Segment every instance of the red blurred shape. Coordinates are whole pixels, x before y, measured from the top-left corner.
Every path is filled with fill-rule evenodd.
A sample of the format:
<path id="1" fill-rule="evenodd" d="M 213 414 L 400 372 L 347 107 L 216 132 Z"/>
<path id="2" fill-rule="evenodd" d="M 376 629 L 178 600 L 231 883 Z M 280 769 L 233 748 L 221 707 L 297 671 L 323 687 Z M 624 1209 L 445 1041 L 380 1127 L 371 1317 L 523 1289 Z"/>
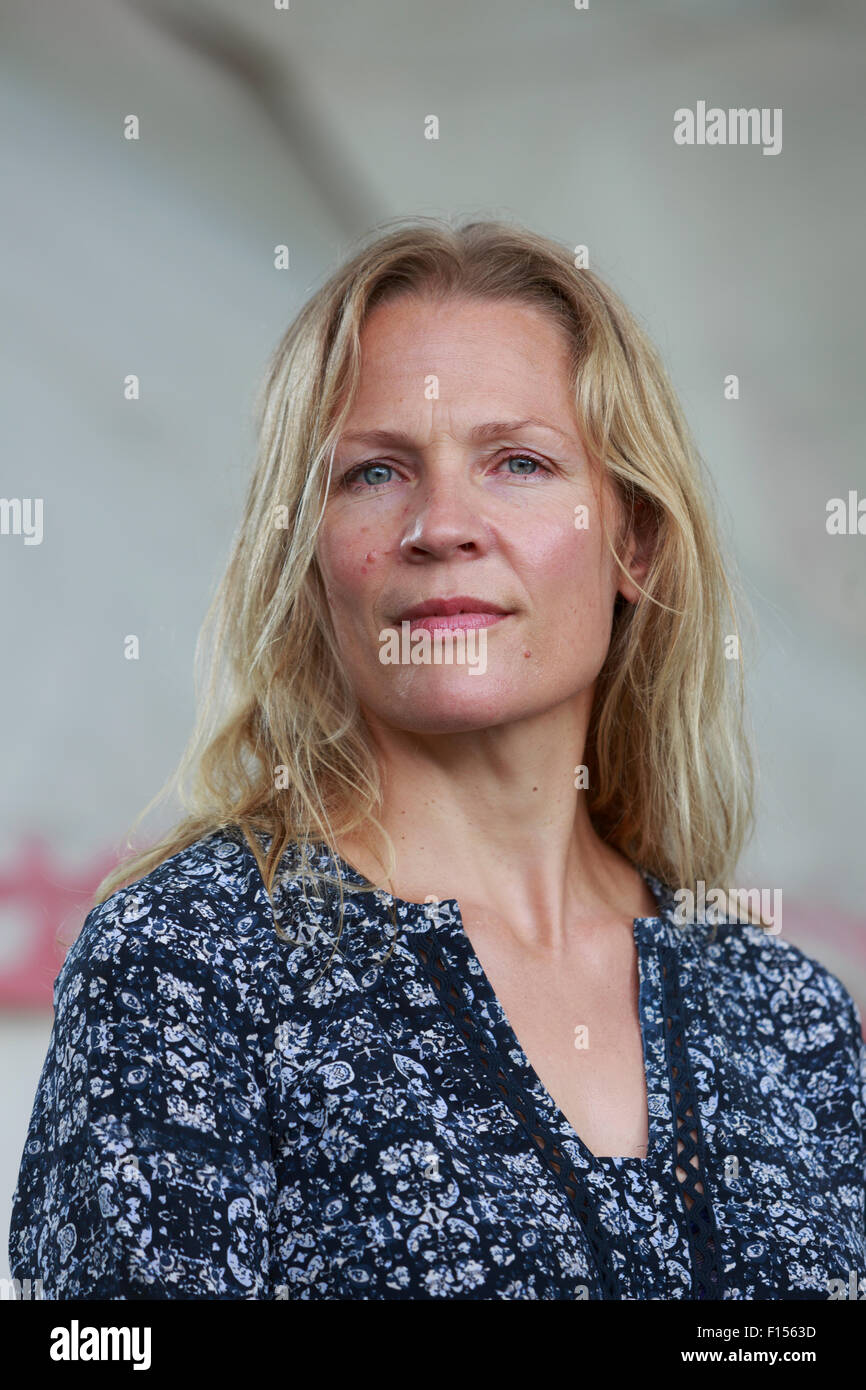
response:
<path id="1" fill-rule="evenodd" d="M 92 905 L 92 895 L 101 879 L 118 861 L 118 854 L 103 850 L 94 855 L 89 864 L 76 872 L 61 867 L 55 858 L 49 842 L 39 834 L 31 834 L 23 839 L 14 858 L 0 869 L 0 914 L 11 909 L 24 918 L 26 928 L 22 947 L 13 959 L 0 968 L 0 1007 L 52 1007 L 54 982 L 67 952 Z"/>

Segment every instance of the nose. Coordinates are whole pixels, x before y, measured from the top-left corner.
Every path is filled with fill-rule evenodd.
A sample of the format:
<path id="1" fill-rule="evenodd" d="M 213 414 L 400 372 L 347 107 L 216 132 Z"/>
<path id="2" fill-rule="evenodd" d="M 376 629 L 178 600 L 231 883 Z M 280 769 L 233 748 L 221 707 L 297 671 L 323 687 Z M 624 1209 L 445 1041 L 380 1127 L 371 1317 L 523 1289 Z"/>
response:
<path id="1" fill-rule="evenodd" d="M 430 558 L 447 559 L 459 553 L 470 555 L 483 553 L 486 546 L 487 527 L 483 516 L 479 494 L 464 476 L 444 472 L 434 477 L 430 475 L 415 498 L 399 546 L 401 557 L 413 563 Z"/>

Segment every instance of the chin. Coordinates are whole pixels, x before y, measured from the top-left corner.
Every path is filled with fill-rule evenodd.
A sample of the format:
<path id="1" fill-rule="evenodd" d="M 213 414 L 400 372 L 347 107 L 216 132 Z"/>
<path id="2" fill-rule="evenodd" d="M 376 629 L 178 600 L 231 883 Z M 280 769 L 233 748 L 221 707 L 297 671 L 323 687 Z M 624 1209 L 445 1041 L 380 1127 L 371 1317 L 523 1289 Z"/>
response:
<path id="1" fill-rule="evenodd" d="M 396 699 L 380 699 L 366 704 L 378 721 L 390 727 L 412 733 L 440 734 L 473 732 L 514 722 L 543 712 L 544 706 L 539 704 L 537 692 L 529 691 L 519 693 L 499 682 L 494 684 L 490 675 L 470 675 L 464 670 L 456 679 L 452 672 L 446 679 L 433 682 L 410 681 Z"/>

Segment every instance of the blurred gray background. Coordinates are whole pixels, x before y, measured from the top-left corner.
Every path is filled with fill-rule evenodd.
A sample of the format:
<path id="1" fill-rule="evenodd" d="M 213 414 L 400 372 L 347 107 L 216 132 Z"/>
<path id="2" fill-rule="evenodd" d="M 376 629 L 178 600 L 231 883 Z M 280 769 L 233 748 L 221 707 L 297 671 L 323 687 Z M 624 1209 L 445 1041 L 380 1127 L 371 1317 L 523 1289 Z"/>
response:
<path id="1" fill-rule="evenodd" d="M 724 540 L 757 617 L 757 643 L 745 656 L 762 781 L 758 833 L 741 864 L 739 884 L 783 889 L 785 934 L 837 972 L 861 1004 L 866 1000 L 866 857 L 863 853 L 865 537 L 826 534 L 827 499 L 866 493 L 862 332 L 866 13 L 861 3 L 593 0 L 585 12 L 564 1 L 293 0 L 285 12 L 268 3 L 3 0 L 0 8 L 2 245 L 3 497 L 44 498 L 43 543 L 0 535 L 3 734 L 0 873 L 0 1275 L 4 1275 L 10 1198 L 51 1023 L 50 984 L 58 966 L 43 944 L 106 868 L 133 819 L 174 768 L 192 723 L 194 639 L 228 552 L 253 457 L 252 404 L 268 355 L 307 296 L 379 220 L 405 214 L 504 216 L 590 253 L 590 264 L 620 292 L 659 346 L 718 489 Z M 676 146 L 673 111 L 697 105 L 783 109 L 783 151 L 770 157 L 757 146 Z M 133 112 L 142 124 L 138 142 L 123 139 L 123 119 Z M 138 373 L 142 399 L 124 401 L 123 378 Z M 140 636 L 141 660 L 124 660 L 124 636 Z M 274 270 L 274 246 L 290 246 L 290 270 Z M 740 376 L 740 400 L 724 400 L 726 374 Z M 169 807 L 149 822 L 151 838 L 174 818 Z M 439 141 L 424 139 L 426 116 L 439 117 Z"/>

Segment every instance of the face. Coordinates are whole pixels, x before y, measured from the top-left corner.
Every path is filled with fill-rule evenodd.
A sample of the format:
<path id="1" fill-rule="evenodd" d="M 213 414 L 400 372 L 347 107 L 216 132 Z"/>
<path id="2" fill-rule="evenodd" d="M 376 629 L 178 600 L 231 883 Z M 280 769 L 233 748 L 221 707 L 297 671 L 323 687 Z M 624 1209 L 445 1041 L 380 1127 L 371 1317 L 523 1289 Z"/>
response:
<path id="1" fill-rule="evenodd" d="M 360 386 L 335 451 L 332 486 L 319 536 L 317 558 L 346 670 L 369 722 L 420 733 L 468 731 L 513 723 L 575 700 L 590 709 L 594 682 L 608 651 L 616 593 L 634 602 L 639 592 L 617 566 L 604 541 L 600 505 L 613 539 L 622 523 L 615 493 L 593 470 L 581 444 L 569 385 L 567 344 L 559 324 L 534 306 L 459 298 L 441 303 L 406 295 L 373 310 L 363 328 Z M 644 576 L 632 545 L 622 558 L 635 579 Z"/>

